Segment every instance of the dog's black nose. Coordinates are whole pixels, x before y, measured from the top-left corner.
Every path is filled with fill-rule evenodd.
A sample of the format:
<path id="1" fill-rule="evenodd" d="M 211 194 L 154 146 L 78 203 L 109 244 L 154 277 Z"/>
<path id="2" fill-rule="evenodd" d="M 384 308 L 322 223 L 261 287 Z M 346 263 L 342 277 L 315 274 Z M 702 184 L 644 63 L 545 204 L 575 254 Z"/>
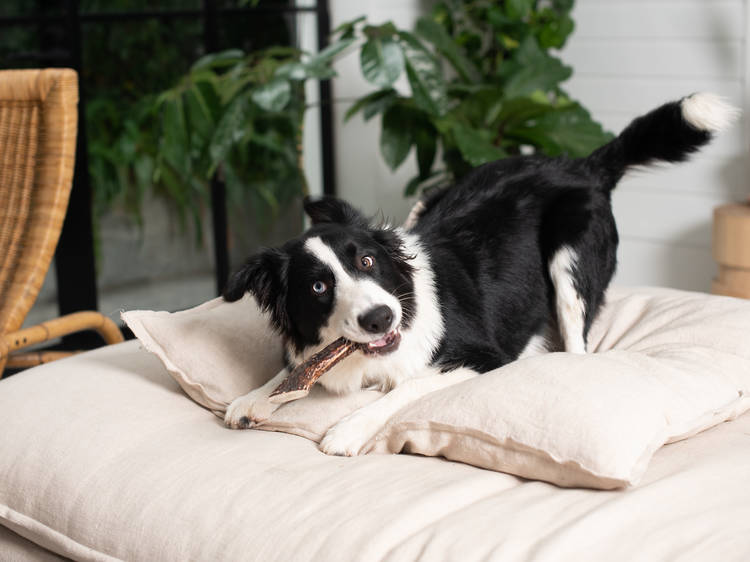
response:
<path id="1" fill-rule="evenodd" d="M 374 308 L 359 316 L 358 321 L 361 327 L 368 332 L 373 333 L 384 333 L 390 328 L 393 317 L 393 312 L 387 305 L 382 305 Z"/>

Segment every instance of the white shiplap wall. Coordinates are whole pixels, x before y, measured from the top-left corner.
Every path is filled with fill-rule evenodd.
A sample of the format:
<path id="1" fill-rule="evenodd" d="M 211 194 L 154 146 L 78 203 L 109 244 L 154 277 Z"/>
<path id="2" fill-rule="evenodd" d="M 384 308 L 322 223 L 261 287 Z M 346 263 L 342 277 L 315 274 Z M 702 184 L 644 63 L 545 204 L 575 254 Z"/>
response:
<path id="1" fill-rule="evenodd" d="M 562 54 L 564 60 L 573 66 L 576 74 L 565 86 L 609 129 L 617 133 L 634 117 L 665 101 L 697 91 L 712 91 L 724 96 L 734 105 L 746 109 L 746 16 L 744 0 L 579 0 L 574 11 L 576 30 Z M 615 282 L 625 285 L 658 285 L 707 291 L 716 268 L 710 254 L 712 207 L 748 196 L 745 119 L 686 164 L 634 173 L 622 180 L 613 197 L 615 213 L 621 236 L 618 273 Z"/>
<path id="2" fill-rule="evenodd" d="M 344 124 L 343 119 L 346 112 L 357 98 L 373 91 L 373 87 L 365 81 L 361 74 L 358 53 L 354 52 L 338 62 L 336 68 L 339 75 L 333 85 L 336 102 L 334 106 L 336 165 L 338 195 L 353 203 L 365 212 L 372 215 L 380 213 L 395 224 L 403 222 L 414 200 L 405 200 L 402 194 L 403 187 L 417 172 L 416 160 L 413 151 L 405 162 L 395 173 L 390 170 L 381 157 L 379 148 L 380 118 L 376 117 L 365 123 L 359 115 Z M 369 22 L 376 24 L 391 20 L 400 28 L 412 29 L 420 15 L 426 12 L 429 3 L 425 0 L 330 0 L 332 28 L 365 14 Z M 395 86 L 402 91 L 408 92 L 408 83 L 403 77 Z"/>
<path id="3" fill-rule="evenodd" d="M 662 103 L 696 91 L 712 91 L 727 97 L 732 103 L 746 110 L 747 57 L 745 0 L 578 0 L 574 12 L 577 28 L 561 56 L 574 67 L 575 75 L 565 86 L 610 130 L 618 132 L 634 117 Z M 627 176 L 615 192 L 614 205 L 621 236 L 617 283 L 628 285 L 658 285 L 708 291 L 715 268 L 710 251 L 711 214 L 713 206 L 749 195 L 746 161 L 746 137 L 744 120 L 689 163 Z M 336 122 L 337 178 L 340 195 L 372 214 L 381 211 L 397 223 L 405 217 L 411 203 L 401 196 L 402 185 L 417 171 L 412 156 L 394 175 L 383 162 L 378 149 L 379 119 L 364 124 L 358 116 L 345 125 L 342 117 L 355 98 L 371 89 L 361 77 L 355 54 L 338 64 L 340 77 L 334 83 Z M 373 23 L 390 19 L 408 29 L 428 5 L 424 0 L 331 0 L 332 26 L 365 13 Z"/>

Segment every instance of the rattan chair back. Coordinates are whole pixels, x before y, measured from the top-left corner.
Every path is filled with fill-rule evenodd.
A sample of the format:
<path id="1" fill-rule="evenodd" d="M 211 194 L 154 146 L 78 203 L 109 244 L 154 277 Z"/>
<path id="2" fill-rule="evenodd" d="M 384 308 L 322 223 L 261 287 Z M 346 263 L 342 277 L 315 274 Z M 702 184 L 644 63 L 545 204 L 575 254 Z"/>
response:
<path id="1" fill-rule="evenodd" d="M 66 212 L 72 180 L 76 149 L 78 85 L 76 72 L 69 69 L 46 69 L 42 70 L 0 70 L 0 335 L 18 330 L 35 301 L 53 257 Z"/>

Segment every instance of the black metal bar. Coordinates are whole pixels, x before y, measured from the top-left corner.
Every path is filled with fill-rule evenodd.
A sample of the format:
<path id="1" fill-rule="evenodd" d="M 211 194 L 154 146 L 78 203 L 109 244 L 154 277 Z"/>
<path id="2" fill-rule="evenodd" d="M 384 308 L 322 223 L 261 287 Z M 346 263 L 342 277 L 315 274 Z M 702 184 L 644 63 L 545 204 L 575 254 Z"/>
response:
<path id="1" fill-rule="evenodd" d="M 95 264 L 90 180 L 88 173 L 88 160 L 85 116 L 86 102 L 86 94 L 84 86 L 80 20 L 78 18 L 78 0 L 67 0 L 67 32 L 70 43 L 70 66 L 79 73 L 79 95 L 77 147 L 73 183 L 67 212 L 56 251 L 55 258 L 59 311 L 61 315 L 88 309 L 94 310 L 98 308 Z M 65 338 L 66 347 L 91 347 L 97 344 L 98 338 L 92 339 L 90 334 L 79 334 Z"/>
<path id="2" fill-rule="evenodd" d="M 229 260 L 227 228 L 226 188 L 217 171 L 211 179 L 211 201 L 214 247 L 216 292 L 221 295 L 227 283 L 229 272 Z M 203 19 L 204 45 L 206 53 L 215 52 L 219 49 L 218 30 L 218 12 L 216 0 L 203 0 Z"/>
<path id="3" fill-rule="evenodd" d="M 211 201 L 215 262 L 215 273 L 216 289 L 217 295 L 221 294 L 226 286 L 229 274 L 229 260 L 227 226 L 226 192 L 225 185 L 215 173 L 211 180 Z"/>
<path id="4" fill-rule="evenodd" d="M 197 18 L 204 16 L 204 10 L 148 10 L 150 11 L 105 12 L 79 13 L 79 17 L 82 22 L 93 23 L 120 22 L 124 20 L 145 19 Z M 216 8 L 215 12 L 219 16 L 245 14 L 261 15 L 293 13 L 316 12 L 317 8 L 312 6 L 276 5 L 259 6 L 254 7 L 236 8 Z M 67 15 L 0 16 L 0 26 L 23 25 L 37 23 L 62 23 L 66 21 Z"/>
<path id="5" fill-rule="evenodd" d="M 331 80 L 321 80 L 319 84 L 320 100 L 320 111 L 322 146 L 323 190 L 325 195 L 335 196 L 337 192 L 335 172 L 334 145 L 334 126 Z M 330 33 L 330 14 L 327 0 L 318 0 L 317 7 L 318 19 L 317 23 L 318 39 L 318 49 L 322 51 L 328 44 Z"/>

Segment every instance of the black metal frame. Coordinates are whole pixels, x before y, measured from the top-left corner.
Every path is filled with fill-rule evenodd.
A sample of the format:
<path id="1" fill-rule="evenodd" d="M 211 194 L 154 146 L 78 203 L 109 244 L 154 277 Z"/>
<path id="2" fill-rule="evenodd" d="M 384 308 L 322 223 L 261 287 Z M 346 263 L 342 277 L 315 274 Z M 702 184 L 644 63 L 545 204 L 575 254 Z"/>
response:
<path id="1" fill-rule="evenodd" d="M 65 26 L 69 42 L 67 55 L 42 53 L 34 57 L 47 66 L 69 66 L 81 75 L 85 62 L 82 58 L 82 23 L 148 19 L 200 18 L 203 22 L 203 39 L 206 52 L 215 52 L 218 47 L 219 20 L 221 15 L 246 14 L 313 13 L 317 15 L 318 48 L 322 49 L 327 45 L 330 32 L 330 18 L 327 0 L 317 0 L 316 6 L 269 5 L 241 8 L 221 8 L 216 0 L 202 0 L 202 10 L 186 10 L 97 13 L 80 13 L 79 0 L 66 0 L 66 13 L 59 16 L 38 15 L 34 16 L 0 17 L 0 29 L 13 26 L 58 23 Z M 92 225 L 91 188 L 88 172 L 88 153 L 85 122 L 86 91 L 83 84 L 79 84 L 80 91 L 77 154 L 70 202 L 55 256 L 59 313 L 65 314 L 81 310 L 96 310 L 98 306 Z M 214 242 L 216 291 L 220 294 L 227 281 L 229 270 L 229 256 L 227 242 L 227 215 L 225 185 L 215 176 L 211 183 L 211 199 Z M 320 81 L 320 94 L 323 188 L 326 195 L 336 194 L 334 167 L 333 121 L 331 85 L 329 81 Z M 70 343 L 76 347 L 87 344 L 80 340 Z"/>

